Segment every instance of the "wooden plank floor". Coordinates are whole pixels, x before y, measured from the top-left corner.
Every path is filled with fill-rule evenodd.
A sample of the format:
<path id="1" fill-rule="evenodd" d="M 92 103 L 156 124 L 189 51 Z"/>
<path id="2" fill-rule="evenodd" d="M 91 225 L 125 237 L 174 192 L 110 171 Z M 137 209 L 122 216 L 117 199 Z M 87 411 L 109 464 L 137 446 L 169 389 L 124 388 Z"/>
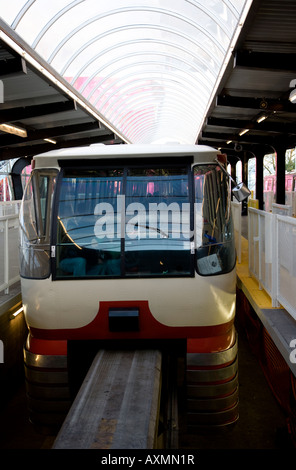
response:
<path id="1" fill-rule="evenodd" d="M 152 449 L 157 435 L 159 402 L 160 398 L 161 352 L 152 350 L 119 351 L 113 350 L 101 350 L 97 354 L 77 395 L 66 419 L 53 445 L 53 449 Z"/>

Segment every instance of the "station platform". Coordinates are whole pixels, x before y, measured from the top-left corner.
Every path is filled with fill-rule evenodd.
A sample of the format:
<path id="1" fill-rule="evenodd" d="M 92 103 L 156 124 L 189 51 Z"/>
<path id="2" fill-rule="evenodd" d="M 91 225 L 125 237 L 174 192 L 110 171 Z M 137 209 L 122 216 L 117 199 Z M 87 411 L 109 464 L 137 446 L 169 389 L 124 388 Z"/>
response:
<path id="1" fill-rule="evenodd" d="M 248 241 L 242 236 L 242 254 L 241 263 L 237 263 L 237 286 L 243 293 L 249 302 L 254 311 L 271 337 L 279 351 L 283 357 L 294 376 L 296 377 L 296 363 L 291 362 L 290 357 L 292 349 L 290 346 L 291 341 L 296 338 L 296 320 L 282 307 L 272 307 L 271 299 L 264 289 L 260 289 L 258 281 L 250 276 L 248 268 Z"/>
<path id="2" fill-rule="evenodd" d="M 281 409 L 286 417 L 287 425 L 294 446 L 296 446 L 296 363 L 293 359 L 291 341 L 296 339 L 296 320 L 282 307 L 272 307 L 272 300 L 265 290 L 260 288 L 258 281 L 249 274 L 248 263 L 248 240 L 242 236 L 241 245 L 242 249 L 241 262 L 237 264 L 237 319 L 246 334 L 249 346 L 259 362 L 268 384 Z"/>

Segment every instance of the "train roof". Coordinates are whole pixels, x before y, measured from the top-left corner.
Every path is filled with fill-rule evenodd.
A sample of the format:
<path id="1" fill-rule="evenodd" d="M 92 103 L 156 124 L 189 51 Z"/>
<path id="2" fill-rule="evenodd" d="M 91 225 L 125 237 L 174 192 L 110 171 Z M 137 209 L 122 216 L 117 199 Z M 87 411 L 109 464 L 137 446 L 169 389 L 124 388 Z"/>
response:
<path id="1" fill-rule="evenodd" d="M 135 144 L 115 145 L 93 144 L 93 145 L 82 147 L 73 147 L 53 150 L 45 153 L 34 156 L 35 168 L 50 167 L 59 167 L 59 161 L 64 160 L 92 159 L 119 158 L 136 158 L 159 157 L 179 157 L 192 155 L 194 162 L 204 162 L 213 161 L 220 152 L 216 149 L 208 146 L 200 145 L 184 145 L 180 144 L 172 145 L 161 145 L 155 144 L 141 145 Z"/>

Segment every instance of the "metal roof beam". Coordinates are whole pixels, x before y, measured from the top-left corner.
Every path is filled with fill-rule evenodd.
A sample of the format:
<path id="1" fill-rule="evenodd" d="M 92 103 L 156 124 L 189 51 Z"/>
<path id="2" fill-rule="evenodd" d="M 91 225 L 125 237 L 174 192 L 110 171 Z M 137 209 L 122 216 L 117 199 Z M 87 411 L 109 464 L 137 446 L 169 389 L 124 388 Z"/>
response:
<path id="1" fill-rule="evenodd" d="M 68 101 L 64 102 L 59 102 L 47 104 L 29 106 L 25 107 L 21 107 L 10 109 L 6 109 L 0 110 L 0 123 L 8 123 L 39 116 L 43 116 L 51 114 L 60 113 L 68 111 L 72 111 L 76 109 L 76 105 L 74 101 Z"/>
<path id="2" fill-rule="evenodd" d="M 233 141 L 241 144 L 246 143 L 258 143 L 263 144 L 272 139 L 270 136 L 266 136 L 250 134 L 244 135 L 241 138 L 238 134 L 226 133 L 209 132 L 205 131 L 207 132 L 202 132 L 202 137 L 208 139 L 212 139 L 216 140 L 218 139 L 225 142 L 229 141 Z"/>
<path id="3" fill-rule="evenodd" d="M 237 134 L 226 133 L 208 132 L 203 131 L 201 137 L 203 139 L 213 140 L 223 142 L 231 141 L 235 143 L 238 143 L 243 145 L 248 144 L 262 144 L 260 145 L 269 144 L 275 144 L 283 140 L 283 134 L 277 137 L 274 135 L 257 135 L 248 133 L 242 136 L 240 136 Z M 296 140 L 296 135 L 288 135 L 290 136 L 285 135 L 284 138 L 288 149 L 290 145 L 295 146 Z"/>
<path id="4" fill-rule="evenodd" d="M 296 71 L 296 54 L 292 53 L 288 53 L 284 54 L 280 53 L 253 52 L 248 50 L 240 50 L 235 53 L 234 67 L 237 68 L 260 69 L 288 71 Z"/>
<path id="5" fill-rule="evenodd" d="M 212 117 L 207 118 L 207 126 L 224 127 L 234 128 L 241 129 L 252 129 L 271 133 L 275 133 L 296 134 L 296 128 L 294 124 L 288 124 L 281 122 L 269 121 L 268 118 L 259 124 L 257 121 L 249 121 L 245 120 L 220 118 Z"/>
<path id="6" fill-rule="evenodd" d="M 104 143 L 109 142 L 113 144 L 122 144 L 121 140 L 117 139 L 114 133 L 108 135 L 98 136 L 86 138 L 66 140 L 61 141 L 55 145 L 48 143 L 33 145 L 13 147 L 4 148 L 0 150 L 0 160 L 8 160 L 12 158 L 25 157 L 23 156 L 30 157 L 50 150 L 64 148 L 89 145 L 95 143 Z"/>
<path id="7" fill-rule="evenodd" d="M 0 60 L 0 79 L 15 76 L 21 74 L 25 74 L 27 73 L 27 69 L 25 60 L 23 58 L 19 57 L 20 58 L 14 58 L 7 60 Z"/>
<path id="8" fill-rule="evenodd" d="M 216 105 L 219 106 L 238 108 L 255 109 L 259 111 L 282 111 L 289 112 L 294 114 L 296 113 L 295 104 L 293 104 L 286 99 L 271 99 L 259 98 L 245 97 L 241 97 L 226 95 L 217 95 Z"/>
<path id="9" fill-rule="evenodd" d="M 85 123 L 73 125 L 66 126 L 62 126 L 51 128 L 47 128 L 39 130 L 27 130 L 27 138 L 22 138 L 17 136 L 11 135 L 0 135 L 0 147 L 5 147 L 9 145 L 17 145 L 31 142 L 48 138 L 53 138 L 90 131 L 98 131 L 96 136 L 107 135 L 111 135 L 111 131 L 104 128 L 100 130 L 98 122 L 92 123 Z"/>
<path id="10" fill-rule="evenodd" d="M 217 140 L 217 141 L 200 138 L 198 141 L 199 146 L 200 145 L 204 145 L 216 148 L 219 148 L 221 152 L 225 152 L 235 154 L 237 154 L 243 151 L 254 151 L 254 149 L 260 144 L 250 144 L 244 143 L 242 147 L 242 150 L 236 150 L 234 147 L 236 143 L 226 145 L 224 141 Z"/>

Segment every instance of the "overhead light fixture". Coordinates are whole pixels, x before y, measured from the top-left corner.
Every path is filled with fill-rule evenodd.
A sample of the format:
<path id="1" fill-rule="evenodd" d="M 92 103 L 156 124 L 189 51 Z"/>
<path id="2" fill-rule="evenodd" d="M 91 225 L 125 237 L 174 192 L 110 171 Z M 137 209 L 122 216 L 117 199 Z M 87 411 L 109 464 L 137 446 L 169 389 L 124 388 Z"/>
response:
<path id="1" fill-rule="evenodd" d="M 19 314 L 23 312 L 24 308 L 23 310 L 23 307 L 20 308 L 12 314 L 11 313 L 10 319 L 12 320 L 16 318 Z"/>
<path id="2" fill-rule="evenodd" d="M 20 128 L 20 127 L 8 124 L 0 124 L 0 131 L 1 131 L 19 136 L 25 138 L 27 137 L 27 131 L 24 129 Z"/>
<path id="3" fill-rule="evenodd" d="M 289 101 L 292 103 L 296 103 L 296 88 L 294 88 L 291 92 L 289 96 Z"/>
<path id="4" fill-rule="evenodd" d="M 244 130 L 240 131 L 239 136 L 241 136 L 247 133 L 247 131 L 248 133 L 250 129 L 242 129 Z"/>
<path id="5" fill-rule="evenodd" d="M 225 143 L 228 145 L 233 142 L 231 141 L 233 140 L 229 140 Z"/>
<path id="6" fill-rule="evenodd" d="M 44 141 L 54 144 L 56 144 L 56 141 L 52 139 L 46 138 L 45 137 Z"/>
<path id="7" fill-rule="evenodd" d="M 289 100 L 291 103 L 295 103 L 296 101 L 296 79 L 292 79 L 294 80 L 291 80 L 289 85 L 291 89 L 292 88 L 293 88 L 291 92 L 290 91 Z"/>
<path id="8" fill-rule="evenodd" d="M 268 116 L 266 115 L 262 115 L 257 119 L 257 123 L 261 123 L 262 122 L 266 119 L 267 119 Z"/>

